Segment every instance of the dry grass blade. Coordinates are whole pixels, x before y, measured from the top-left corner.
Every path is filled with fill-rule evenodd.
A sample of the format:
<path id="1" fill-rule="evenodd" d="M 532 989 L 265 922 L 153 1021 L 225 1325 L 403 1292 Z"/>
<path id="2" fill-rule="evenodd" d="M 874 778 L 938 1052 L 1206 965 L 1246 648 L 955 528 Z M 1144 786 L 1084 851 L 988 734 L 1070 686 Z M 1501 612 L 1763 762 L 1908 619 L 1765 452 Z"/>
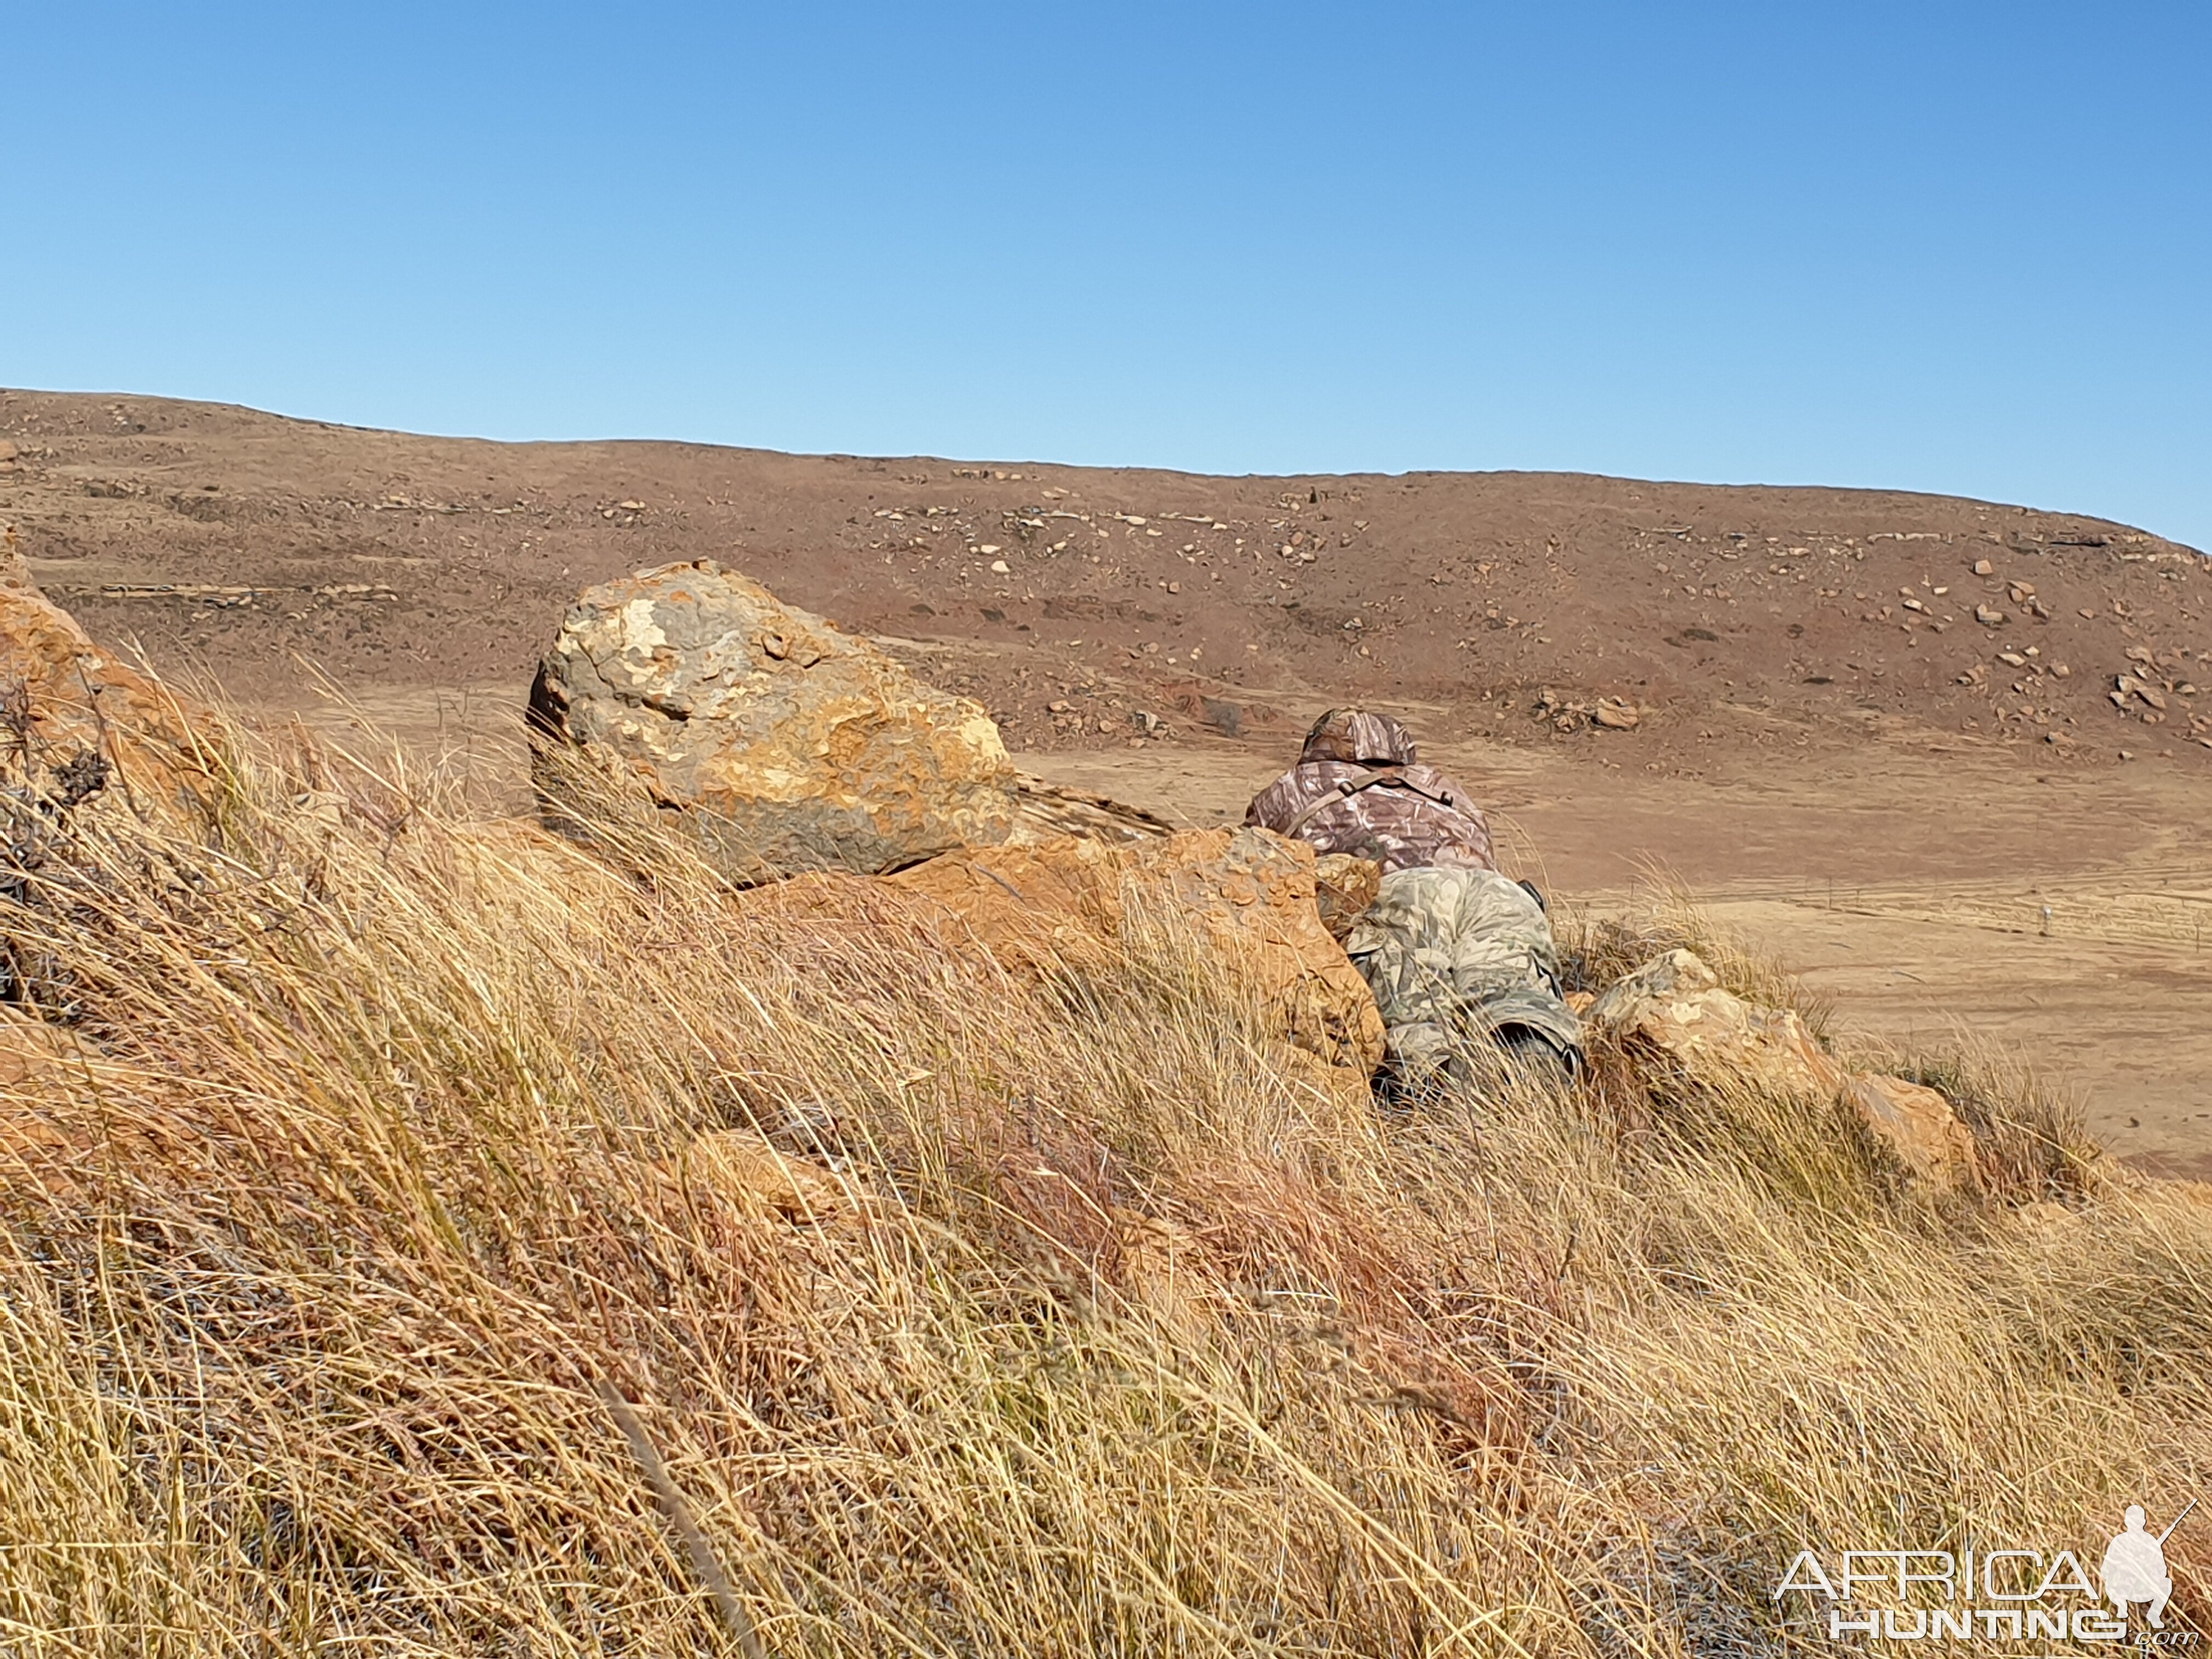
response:
<path id="1" fill-rule="evenodd" d="M 695 1572 L 712 1595 L 725 1623 L 737 1638 L 747 1659 L 764 1659 L 764 1651 L 751 1617 L 732 1590 L 723 1566 L 691 1515 L 690 1509 L 633 1407 L 611 1382 L 601 1379 L 596 1390 L 626 1438 L 632 1453 L 646 1474 L 665 1520 L 682 1539 Z"/>

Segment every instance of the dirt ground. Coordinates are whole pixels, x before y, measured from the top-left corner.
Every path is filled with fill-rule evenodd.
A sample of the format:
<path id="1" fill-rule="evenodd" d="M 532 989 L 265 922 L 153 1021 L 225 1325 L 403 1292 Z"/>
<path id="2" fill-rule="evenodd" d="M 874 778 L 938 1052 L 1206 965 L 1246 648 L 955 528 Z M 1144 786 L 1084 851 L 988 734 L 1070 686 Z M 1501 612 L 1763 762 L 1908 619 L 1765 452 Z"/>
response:
<path id="1" fill-rule="evenodd" d="M 984 700 L 1030 769 L 1199 823 L 1229 817 L 1291 756 L 1303 724 L 1330 702 L 1364 701 L 1399 712 L 1496 811 L 1510 862 L 1569 902 L 1603 909 L 1659 881 L 1680 884 L 1832 1000 L 1838 1030 L 1902 1042 L 1963 1030 L 2078 1092 L 2106 1143 L 2131 1159 L 2212 1174 L 2212 1104 L 2197 1085 L 2212 1058 L 2212 861 L 2203 831 L 2212 789 L 2212 572 L 2199 554 L 2120 525 L 1953 498 L 1808 489 L 1702 487 L 1534 473 L 1222 479 L 1162 472 L 826 457 L 641 442 L 514 446 L 371 432 L 161 399 L 0 392 L 0 508 L 43 585 L 102 640 L 269 716 L 296 712 L 367 743 L 379 732 L 462 776 L 484 811 L 521 806 L 518 717 L 527 674 L 578 588 L 657 562 L 713 556 L 894 651 L 927 678 Z"/>

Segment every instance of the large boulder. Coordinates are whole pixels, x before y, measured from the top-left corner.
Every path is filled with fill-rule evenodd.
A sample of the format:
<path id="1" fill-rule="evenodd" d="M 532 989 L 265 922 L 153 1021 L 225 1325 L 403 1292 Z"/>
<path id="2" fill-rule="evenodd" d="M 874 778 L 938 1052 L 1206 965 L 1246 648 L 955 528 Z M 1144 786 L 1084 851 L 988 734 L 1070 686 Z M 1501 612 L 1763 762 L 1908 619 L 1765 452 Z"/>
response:
<path id="1" fill-rule="evenodd" d="M 641 790 L 654 806 L 681 812 L 719 868 L 748 884 L 811 869 L 894 870 L 959 847 L 1003 842 L 1017 824 L 1016 781 L 996 727 L 979 703 L 923 685 L 884 653 L 710 561 L 664 566 L 587 590 L 571 607 L 538 672 L 531 696 L 530 720 L 540 739 L 535 770 L 556 812 L 572 809 L 580 773 L 556 738 L 580 750 L 591 774 Z"/>
<path id="2" fill-rule="evenodd" d="M 1820 1048 L 1794 1010 L 1771 1008 L 1747 1001 L 1721 987 L 1717 975 L 1696 954 L 1679 948 L 1645 963 L 1599 995 L 1584 1016 L 1588 1027 L 1651 1058 L 1662 1056 L 1695 1079 L 1713 1087 L 1747 1086 L 1769 1094 L 1842 1103 L 1916 1182 L 1932 1190 L 1948 1191 L 1973 1188 L 1980 1178 L 1972 1133 L 1940 1091 L 1882 1073 L 1849 1073 Z"/>
<path id="3" fill-rule="evenodd" d="M 209 712 L 100 652 L 70 615 L 40 593 L 10 534 L 0 557 L 0 761 L 17 789 L 50 809 L 55 804 L 73 807 L 97 793 L 125 799 L 142 811 L 162 813 L 193 807 L 211 800 L 222 770 L 219 724 Z"/>
<path id="4" fill-rule="evenodd" d="M 930 898 L 958 918 L 973 938 L 1005 966 L 1047 970 L 1114 946 L 1149 919 L 1173 918 L 1175 925 L 1195 927 L 1241 960 L 1266 998 L 1279 1036 L 1362 1084 L 1384 1057 L 1384 1030 L 1371 992 L 1322 921 L 1316 898 L 1315 854 L 1309 844 L 1262 830 L 1221 828 L 1112 843 L 1078 836 L 941 856 L 890 878 L 888 885 Z"/>

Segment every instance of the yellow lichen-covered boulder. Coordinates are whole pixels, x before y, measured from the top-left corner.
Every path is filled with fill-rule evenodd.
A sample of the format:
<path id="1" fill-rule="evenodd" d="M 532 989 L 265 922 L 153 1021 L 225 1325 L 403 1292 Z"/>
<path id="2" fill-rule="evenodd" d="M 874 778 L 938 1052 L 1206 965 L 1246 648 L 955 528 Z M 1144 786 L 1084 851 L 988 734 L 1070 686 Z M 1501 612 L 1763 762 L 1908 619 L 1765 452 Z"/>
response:
<path id="1" fill-rule="evenodd" d="M 1844 1083 L 1844 1072 L 1818 1045 L 1795 1012 L 1750 1003 L 1720 987 L 1717 975 L 1695 953 L 1677 948 L 1638 968 L 1600 994 L 1583 1018 L 1589 1027 L 1619 1038 L 1626 1047 L 1665 1054 L 1698 1079 L 1714 1085 L 1747 1084 L 1771 1092 L 1833 1097 Z"/>
<path id="2" fill-rule="evenodd" d="M 662 567 L 586 590 L 571 607 L 532 688 L 530 720 L 538 738 L 538 781 L 559 820 L 574 800 L 580 775 L 640 790 L 653 806 L 678 812 L 718 867 L 735 880 L 752 884 L 810 869 L 893 870 L 956 848 L 1002 842 L 1016 824 L 1015 779 L 996 727 L 979 703 L 923 685 L 884 653 L 708 560 Z"/>

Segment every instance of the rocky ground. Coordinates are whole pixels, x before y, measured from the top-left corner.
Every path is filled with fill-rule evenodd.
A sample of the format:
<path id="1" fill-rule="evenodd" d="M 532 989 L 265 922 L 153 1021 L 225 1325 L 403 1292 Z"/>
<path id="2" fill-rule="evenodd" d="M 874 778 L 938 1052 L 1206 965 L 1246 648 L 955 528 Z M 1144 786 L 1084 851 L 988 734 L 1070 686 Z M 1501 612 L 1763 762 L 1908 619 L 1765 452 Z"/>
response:
<path id="1" fill-rule="evenodd" d="M 1285 760 L 1303 722 L 1330 701 L 1372 700 L 1400 711 L 1502 809 L 1516 858 L 1564 890 L 1609 903 L 1650 871 L 1670 870 L 1833 995 L 1844 1022 L 1873 1030 L 1956 1018 L 2084 1089 L 2099 1132 L 2131 1156 L 2191 1167 L 2212 1162 L 2212 1131 L 2195 1094 L 2212 1041 L 2212 970 L 2201 948 L 2212 882 L 2199 828 L 2212 782 L 2212 575 L 2193 551 L 2119 525 L 1966 500 L 1875 492 L 1668 485 L 1559 474 L 1218 479 L 1155 471 L 817 457 L 647 442 L 510 446 L 372 432 L 165 399 L 0 392 L 0 508 L 43 587 L 111 646 L 135 641 L 165 674 L 210 678 L 243 706 L 333 719 L 332 690 L 368 722 L 465 757 L 488 805 L 520 800 L 513 737 L 527 677 L 579 588 L 647 565 L 711 556 L 890 648 L 931 681 L 983 699 L 1034 770 L 1121 794 L 1184 823 L 1215 821 Z"/>

